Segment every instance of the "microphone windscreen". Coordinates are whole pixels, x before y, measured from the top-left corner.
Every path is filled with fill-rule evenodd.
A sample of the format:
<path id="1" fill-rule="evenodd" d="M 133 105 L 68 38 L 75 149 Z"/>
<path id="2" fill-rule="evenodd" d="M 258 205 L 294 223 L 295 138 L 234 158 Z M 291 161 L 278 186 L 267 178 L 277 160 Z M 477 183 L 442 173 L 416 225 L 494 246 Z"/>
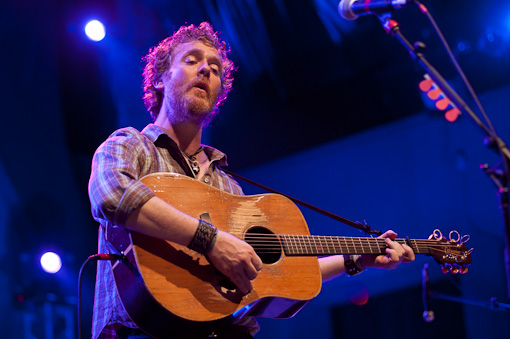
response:
<path id="1" fill-rule="evenodd" d="M 354 20 L 359 17 L 353 12 L 351 8 L 353 3 L 357 1 L 358 0 L 341 0 L 338 6 L 338 10 L 340 15 L 345 19 L 350 20 Z"/>

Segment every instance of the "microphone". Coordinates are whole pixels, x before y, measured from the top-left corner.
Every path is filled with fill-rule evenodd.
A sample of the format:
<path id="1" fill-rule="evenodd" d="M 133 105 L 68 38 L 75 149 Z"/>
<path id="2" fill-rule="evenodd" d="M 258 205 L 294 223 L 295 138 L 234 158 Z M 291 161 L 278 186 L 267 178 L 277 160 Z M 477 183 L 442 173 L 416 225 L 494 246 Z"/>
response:
<path id="1" fill-rule="evenodd" d="M 434 310 L 433 312 L 430 308 L 431 303 L 430 298 L 429 277 L 427 269 L 429 265 L 427 263 L 423 265 L 422 274 L 422 298 L 424 307 L 423 318 L 425 322 L 432 322 L 435 318 Z"/>
<path id="2" fill-rule="evenodd" d="M 340 15 L 345 19 L 350 20 L 355 20 L 358 16 L 368 14 L 381 14 L 393 11 L 393 9 L 402 7 L 414 1 L 415 0 L 341 0 L 338 6 L 338 10 Z"/>

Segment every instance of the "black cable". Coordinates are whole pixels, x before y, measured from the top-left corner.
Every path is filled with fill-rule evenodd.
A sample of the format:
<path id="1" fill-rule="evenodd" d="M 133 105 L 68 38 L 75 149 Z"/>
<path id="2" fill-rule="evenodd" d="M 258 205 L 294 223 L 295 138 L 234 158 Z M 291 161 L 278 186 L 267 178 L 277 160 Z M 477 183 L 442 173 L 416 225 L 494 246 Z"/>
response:
<path id="1" fill-rule="evenodd" d="M 121 260 L 126 257 L 122 254 L 118 254 L 103 253 L 99 254 L 95 254 L 88 257 L 82 265 L 79 272 L 78 283 L 78 305 L 77 303 L 78 311 L 78 338 L 80 339 L 82 338 L 81 329 L 81 291 L 82 275 L 84 267 L 91 261 L 104 260 Z"/>
<path id="2" fill-rule="evenodd" d="M 504 142 L 498 135 L 491 121 L 466 76 L 458 63 L 440 29 L 436 23 L 433 17 L 426 7 L 417 0 L 414 0 L 420 10 L 428 19 L 436 32 L 448 55 L 465 85 L 471 95 L 488 126 L 484 129 L 488 135 L 487 146 L 500 154 L 503 170 L 503 174 L 499 182 L 487 171 L 498 187 L 498 192 L 500 199 L 500 208 L 503 215 L 503 219 L 506 235 L 505 241 L 507 250 L 510 248 L 510 217 L 508 208 L 510 177 L 510 154 L 507 146 Z"/>
<path id="3" fill-rule="evenodd" d="M 474 100 L 483 117 L 487 123 L 492 135 L 495 135 L 496 133 L 493 125 L 481 103 L 477 95 L 461 67 L 453 54 L 449 45 L 443 34 L 432 15 L 425 6 L 417 0 L 413 0 L 418 6 L 421 12 L 427 17 L 439 38 L 445 49 L 447 54 L 461 78 L 464 84 L 468 90 L 470 94 Z"/>
<path id="4" fill-rule="evenodd" d="M 434 18 L 427 8 L 417 0 L 413 2 L 418 6 L 420 10 L 428 19 L 439 38 L 447 53 L 447 54 L 461 78 L 465 86 L 468 90 L 483 118 L 486 122 L 488 127 L 487 131 L 489 135 L 489 140 L 487 145 L 496 147 L 502 159 L 502 165 L 504 169 L 506 185 L 510 184 L 510 166 L 508 162 L 510 159 L 507 158 L 503 148 L 507 145 L 502 144 L 492 123 L 477 95 L 464 72 L 452 52 L 450 47 L 441 30 L 437 24 Z M 503 194 L 508 194 L 508 192 L 504 192 Z"/>
<path id="5" fill-rule="evenodd" d="M 362 223 L 358 221 L 354 222 L 313 205 L 310 204 L 286 194 L 259 183 L 226 169 L 222 168 L 222 171 L 236 178 L 247 182 L 255 186 L 270 192 L 281 195 L 289 199 L 293 202 L 300 205 L 310 209 L 316 212 L 343 223 L 362 231 L 367 235 L 372 234 L 379 236 L 383 233 L 379 230 L 372 230 L 370 226 L 366 222 Z"/>

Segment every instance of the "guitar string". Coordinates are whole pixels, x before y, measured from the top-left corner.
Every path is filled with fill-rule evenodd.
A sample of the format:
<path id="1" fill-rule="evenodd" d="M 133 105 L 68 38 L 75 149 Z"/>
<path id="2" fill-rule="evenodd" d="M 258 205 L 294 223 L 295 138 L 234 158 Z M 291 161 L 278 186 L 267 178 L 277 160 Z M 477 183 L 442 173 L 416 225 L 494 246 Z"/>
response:
<path id="1" fill-rule="evenodd" d="M 341 237 L 328 238 L 328 236 L 308 236 L 288 234 L 279 235 L 269 234 L 248 234 L 244 238 L 255 241 L 262 241 L 266 242 L 269 241 L 280 242 L 280 238 L 288 238 L 284 240 L 290 241 L 292 240 L 301 242 L 305 242 L 336 243 L 342 242 L 347 243 L 352 243 L 353 245 L 359 245 L 365 246 L 373 243 L 385 245 L 385 240 L 381 238 Z M 453 242 L 450 244 L 444 244 L 434 239 L 411 239 L 411 242 L 415 244 L 438 245 L 447 247 L 453 244 L 462 244 L 460 243 Z M 407 243 L 407 239 L 395 239 L 394 241 L 401 243 Z M 234 233 L 230 233 L 234 235 L 243 235 L 245 234 Z M 356 244 L 356 241 L 361 243 Z M 367 244 L 363 244 L 364 241 Z"/>
<path id="2" fill-rule="evenodd" d="M 253 242 L 271 243 L 270 242 L 278 243 L 281 242 L 280 237 L 284 241 L 290 242 L 292 241 L 297 242 L 301 245 L 306 243 L 313 245 L 312 242 L 315 244 L 335 244 L 344 243 L 348 246 L 369 246 L 373 245 L 375 246 L 380 245 L 386 246 L 384 239 L 371 239 L 363 238 L 353 239 L 351 238 L 327 239 L 327 237 L 321 238 L 302 238 L 301 236 L 291 235 L 281 235 L 278 237 L 273 235 L 269 236 L 264 234 L 254 236 L 252 235 L 248 235 L 244 238 Z M 454 244 L 458 244 L 460 243 L 444 244 L 435 240 L 411 240 L 411 244 L 420 245 L 435 246 L 450 247 Z M 396 239 L 395 242 L 407 244 L 407 239 Z M 357 240 L 360 243 L 356 243 Z"/>
<path id="3" fill-rule="evenodd" d="M 280 253 L 282 247 L 286 247 L 295 252 L 304 252 L 298 250 L 305 248 L 306 252 L 320 252 L 324 253 L 330 251 L 332 246 L 334 251 L 336 250 L 335 246 L 343 246 L 347 248 L 346 252 L 354 251 L 357 252 L 361 251 L 365 253 L 368 248 L 371 254 L 384 254 L 380 247 L 384 250 L 387 248 L 385 241 L 381 238 L 355 238 L 342 237 L 334 239 L 326 239 L 328 236 L 313 236 L 291 235 L 280 235 L 280 237 L 287 237 L 291 239 L 283 239 L 284 245 L 275 234 L 246 234 L 246 239 L 255 247 L 260 250 L 264 250 L 264 253 Z M 426 250 L 431 249 L 444 253 L 449 253 L 441 250 L 452 245 L 439 243 L 436 240 L 424 239 L 411 240 L 419 255 L 424 252 L 428 254 L 428 252 L 423 250 L 420 245 L 424 245 Z M 394 239 L 399 242 L 407 243 L 406 239 Z M 374 252 L 372 248 L 377 246 L 379 251 Z M 355 244 L 356 240 L 367 243 L 363 243 Z M 371 244 L 368 242 L 374 242 L 375 239 L 376 244 Z M 319 245 L 315 242 L 319 239 Z M 293 245 L 292 241 L 296 242 Z M 339 244 L 343 242 L 346 244 Z"/>

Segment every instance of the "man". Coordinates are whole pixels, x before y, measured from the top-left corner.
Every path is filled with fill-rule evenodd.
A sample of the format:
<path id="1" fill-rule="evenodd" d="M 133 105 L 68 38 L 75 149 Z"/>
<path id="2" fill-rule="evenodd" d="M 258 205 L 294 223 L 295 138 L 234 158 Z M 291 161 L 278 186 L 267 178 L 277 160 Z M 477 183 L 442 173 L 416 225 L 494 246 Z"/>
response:
<path id="1" fill-rule="evenodd" d="M 141 132 L 129 127 L 116 131 L 98 148 L 93 159 L 89 190 L 93 216 L 101 225 L 99 229 L 99 251 L 103 253 L 112 250 L 106 238 L 105 230 L 112 225 L 123 227 L 143 234 L 181 244 L 207 256 L 212 265 L 222 273 L 244 293 L 248 293 L 252 288 L 252 282 L 263 267 L 261 260 L 249 244 L 226 232 L 218 230 L 210 223 L 185 214 L 156 196 L 151 190 L 138 180 L 146 175 L 157 172 L 172 172 L 190 176 L 202 182 L 240 196 L 243 192 L 237 182 L 223 172 L 219 166 L 226 165 L 226 156 L 216 149 L 201 144 L 202 129 L 208 124 L 231 89 L 233 77 L 234 65 L 228 57 L 228 49 L 208 23 L 202 23 L 197 27 L 193 25 L 182 27 L 170 37 L 162 41 L 147 54 L 144 72 L 144 102 L 154 121 Z M 122 305 L 115 286 L 110 265 L 99 261 L 96 285 L 92 338 L 126 338 L 131 336 L 141 338 L 143 334 L 128 316 Z M 397 235 L 389 230 L 383 235 L 388 246 L 387 255 L 375 256 L 353 256 L 347 260 L 342 256 L 333 256 L 319 259 L 323 281 L 339 276 L 347 271 L 351 274 L 358 273 L 368 267 L 395 268 L 402 262 L 414 261 L 414 253 L 410 247 L 391 241 Z M 245 317 L 225 329 L 210 334 L 222 338 L 249 338 L 257 332 L 258 326 L 253 318 Z"/>

